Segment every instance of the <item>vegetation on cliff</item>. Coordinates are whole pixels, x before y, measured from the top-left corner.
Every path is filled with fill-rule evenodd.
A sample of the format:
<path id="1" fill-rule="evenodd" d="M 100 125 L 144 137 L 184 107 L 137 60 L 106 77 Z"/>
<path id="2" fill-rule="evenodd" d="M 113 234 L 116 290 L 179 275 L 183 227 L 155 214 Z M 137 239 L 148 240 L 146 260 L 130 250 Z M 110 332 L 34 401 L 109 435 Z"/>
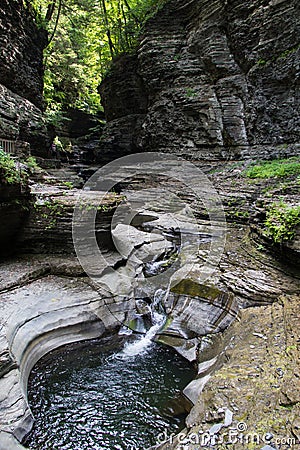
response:
<path id="1" fill-rule="evenodd" d="M 60 112 L 71 106 L 94 113 L 100 109 L 100 97 L 97 89 L 102 77 L 109 69 L 112 59 L 124 52 L 128 52 L 135 46 L 138 35 L 144 22 L 163 4 L 163 0 L 67 0 L 24 0 L 25 5 L 32 13 L 38 26 L 47 29 L 49 34 L 49 44 L 45 51 L 45 65 L 44 94 L 48 112 L 48 119 L 53 122 L 60 120 Z"/>
<path id="2" fill-rule="evenodd" d="M 15 162 L 12 158 L 11 156 L 6 153 L 0 148 L 0 183 L 7 184 L 16 184 L 21 183 L 24 179 L 25 174 L 23 170 L 19 170 Z"/>
<path id="3" fill-rule="evenodd" d="M 274 177 L 278 177 L 282 178 L 291 175 L 300 175 L 300 157 L 292 157 L 287 159 L 278 159 L 269 161 L 265 161 L 258 164 L 253 165 L 246 171 L 246 175 L 250 178 L 260 178 L 265 179 Z"/>
<path id="4" fill-rule="evenodd" d="M 284 159 L 277 159 L 257 162 L 251 165 L 244 171 L 244 175 L 256 182 L 266 182 L 266 186 L 263 193 L 266 199 L 273 198 L 271 205 L 268 200 L 264 205 L 265 211 L 264 232 L 265 236 L 271 239 L 274 244 L 282 244 L 288 241 L 292 241 L 295 237 L 297 229 L 300 224 L 300 207 L 297 201 L 297 197 L 293 199 L 293 193 L 297 193 L 299 189 L 300 179 L 300 159 L 298 156 Z"/>
<path id="5" fill-rule="evenodd" d="M 281 201 L 273 203 L 267 211 L 266 222 L 265 220 L 266 231 L 266 235 L 272 238 L 275 243 L 280 243 L 291 240 L 295 237 L 296 229 L 300 224 L 300 205 L 293 206 L 287 204 L 281 200 Z"/>
<path id="6" fill-rule="evenodd" d="M 34 173 L 35 171 L 39 169 L 35 158 L 31 156 L 21 161 L 20 160 L 16 160 L 10 155 L 3 151 L 0 145 L 0 183 L 5 185 L 10 184 L 23 184 L 27 183 L 28 177 L 29 175 Z"/>

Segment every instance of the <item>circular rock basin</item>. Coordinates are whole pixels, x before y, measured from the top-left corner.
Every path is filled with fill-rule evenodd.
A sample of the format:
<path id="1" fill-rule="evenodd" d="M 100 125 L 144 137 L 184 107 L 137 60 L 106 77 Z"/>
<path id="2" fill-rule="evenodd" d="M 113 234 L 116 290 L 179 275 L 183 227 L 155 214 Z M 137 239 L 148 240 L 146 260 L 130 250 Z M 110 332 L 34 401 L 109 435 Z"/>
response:
<path id="1" fill-rule="evenodd" d="M 87 343 L 67 346 L 62 350 L 51 353 L 38 362 L 31 373 L 28 390 L 29 403 L 36 421 L 33 430 L 23 444 L 31 449 L 46 450 L 101 450 L 106 449 L 143 450 L 156 443 L 162 433 L 180 432 L 184 425 L 184 417 L 174 417 L 170 412 L 170 402 L 178 397 L 181 391 L 195 376 L 195 371 L 190 364 L 170 348 L 153 343 L 144 347 L 138 345 L 139 353 L 127 351 L 129 342 L 125 343 L 116 337 Z"/>

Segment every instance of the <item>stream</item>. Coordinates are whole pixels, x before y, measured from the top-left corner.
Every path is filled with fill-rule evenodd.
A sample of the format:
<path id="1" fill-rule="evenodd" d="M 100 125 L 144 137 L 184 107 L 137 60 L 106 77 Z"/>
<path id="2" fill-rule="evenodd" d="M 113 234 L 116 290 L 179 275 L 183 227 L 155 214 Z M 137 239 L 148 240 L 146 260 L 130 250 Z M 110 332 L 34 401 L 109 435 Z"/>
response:
<path id="1" fill-rule="evenodd" d="M 116 335 L 83 344 L 72 344 L 48 354 L 38 362 L 32 371 L 28 385 L 28 399 L 35 421 L 33 429 L 22 444 L 33 450 L 144 450 L 156 444 L 161 434 L 178 433 L 185 425 L 184 420 L 187 412 L 183 406 L 187 399 L 183 400 L 181 392 L 197 376 L 195 367 L 171 348 L 153 341 L 156 334 L 164 325 L 167 318 L 163 306 L 170 289 L 170 283 L 167 289 L 156 289 L 151 305 L 144 302 L 143 313 L 133 313 L 134 329 L 125 323 Z M 166 270 L 172 257 L 177 256 L 181 247 L 173 234 L 168 237 L 173 245 L 172 250 L 144 264 L 144 277 L 154 276 Z"/>

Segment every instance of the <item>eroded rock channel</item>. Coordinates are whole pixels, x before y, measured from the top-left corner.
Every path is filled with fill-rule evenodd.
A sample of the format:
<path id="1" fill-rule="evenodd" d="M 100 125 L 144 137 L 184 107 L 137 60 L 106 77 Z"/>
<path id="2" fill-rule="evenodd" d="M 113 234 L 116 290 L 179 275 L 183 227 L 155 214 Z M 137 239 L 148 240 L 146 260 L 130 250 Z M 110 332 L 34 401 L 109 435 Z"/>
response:
<path id="1" fill-rule="evenodd" d="M 184 437 L 191 440 L 218 423 L 211 436 L 216 439 L 221 430 L 239 423 L 246 417 L 251 428 L 257 418 L 249 416 L 248 403 L 253 394 L 265 409 L 261 421 L 262 433 L 272 432 L 296 440 L 298 398 L 295 389 L 291 392 L 288 386 L 297 382 L 297 338 L 293 324 L 298 316 L 297 274 L 276 261 L 271 254 L 259 252 L 249 237 L 249 227 L 242 223 L 229 225 L 227 240 L 218 264 L 208 279 L 202 281 L 205 260 L 214 241 L 221 250 L 216 236 L 222 236 L 224 223 L 215 223 L 218 232 L 214 235 L 211 225 L 192 194 L 189 198 L 179 185 L 172 181 L 168 200 L 165 196 L 165 181 L 147 177 L 137 181 L 151 188 L 140 195 L 133 180 L 129 180 L 120 194 L 111 194 L 105 197 L 105 203 L 95 212 L 96 234 L 102 237 L 102 266 L 89 251 L 89 233 L 84 241 L 86 252 L 81 262 L 71 253 L 41 253 L 50 238 L 52 249 L 61 249 L 61 241 L 70 239 L 72 216 L 55 215 L 55 226 L 66 218 L 56 243 L 53 234 L 45 232 L 42 245 L 36 240 L 37 255 L 23 255 L 5 262 L 2 273 L 1 288 L 3 325 L 1 331 L 2 358 L 1 369 L 1 444 L 3 448 L 23 448 L 21 442 L 39 446 L 43 437 L 36 435 L 38 445 L 29 433 L 33 423 L 32 411 L 40 424 L 48 417 L 47 401 L 37 415 L 35 406 L 29 410 L 27 395 L 29 374 L 37 361 L 50 352 L 69 343 L 92 340 L 89 353 L 100 347 L 105 354 L 105 346 L 93 339 L 106 339 L 114 334 L 124 341 L 133 340 L 130 357 L 143 367 L 143 357 L 152 366 L 151 358 L 158 352 L 157 360 L 169 359 L 171 348 L 196 369 L 190 382 L 191 369 L 173 389 L 166 374 L 166 386 L 171 401 L 167 415 L 171 416 L 165 424 L 161 448 L 175 448 L 180 444 L 174 436 L 185 425 Z M 33 214 L 44 216 L 44 198 L 57 199 L 67 212 L 73 208 L 81 191 L 74 190 L 65 195 L 59 195 L 59 189 L 39 193 L 37 200 L 41 209 L 35 208 Z M 98 202 L 94 191 L 85 190 L 82 194 L 87 210 L 82 217 L 84 224 Z M 156 444 L 149 425 L 149 435 L 134 444 L 137 449 Z M 34 242 L 29 221 L 19 246 Z M 187 213 L 186 199 L 199 213 L 194 222 Z M 264 397 L 259 400 L 260 385 L 263 390 L 269 389 L 270 404 Z M 30 398 L 40 403 L 42 398 L 33 393 L 31 381 Z M 65 364 L 66 349 L 56 359 Z M 103 239 L 109 231 L 108 223 L 113 223 L 110 239 Z M 101 355 L 97 373 L 105 369 Z M 74 371 L 89 369 L 80 362 Z M 180 369 L 179 356 L 171 356 Z M 123 442 L 120 448 L 129 449 L 131 444 Z M 176 417 L 188 416 L 178 425 Z M 150 351 L 143 354 L 142 350 L 150 345 Z M 167 367 L 162 363 L 168 374 L 173 363 Z M 180 390 L 182 397 L 172 396 Z M 273 423 L 266 419 L 272 413 Z M 69 441 L 65 448 L 73 448 Z M 43 392 L 45 387 L 37 382 Z M 173 195 L 179 195 L 175 203 Z"/>
<path id="2" fill-rule="evenodd" d="M 58 103 L 53 111 L 66 112 L 71 122 L 60 130 L 46 125 L 43 109 L 43 50 L 48 40 L 44 25 L 32 11 L 39 2 L 27 0 L 2 0 L 0 7 L 0 141 L 4 163 L 0 171 L 0 251 L 2 256 L 0 278 L 0 450 L 23 450 L 26 439 L 32 446 L 54 448 L 101 447 L 98 423 L 97 432 L 77 427 L 87 439 L 94 432 L 94 443 L 74 444 L 70 441 L 44 441 L 37 429 L 48 413 L 38 407 L 43 398 L 31 388 L 49 375 L 47 367 L 75 361 L 75 378 L 88 369 L 89 352 L 100 354 L 96 369 L 105 373 L 105 352 L 110 352 L 109 338 L 123 341 L 116 354 L 129 351 L 144 373 L 145 365 L 164 367 L 167 384 L 155 384 L 162 396 L 166 386 L 172 400 L 168 408 L 168 423 L 160 416 L 167 429 L 156 449 L 169 450 L 219 449 L 230 444 L 233 449 L 299 450 L 300 442 L 300 405 L 299 264 L 300 258 L 299 161 L 299 6 L 296 0 L 172 0 L 165 2 L 145 24 L 134 50 L 115 59 L 99 87 L 105 114 L 96 117 L 79 110 L 62 111 Z M 167 377 L 182 364 L 196 369 L 192 380 L 179 377 L 179 383 L 171 387 Z M 142 440 L 106 444 L 127 449 L 132 444 L 141 450 L 156 443 L 143 427 Z M 53 133 L 69 136 L 74 152 L 58 155 Z M 100 166 L 116 161 L 109 176 L 92 178 L 89 185 L 79 189 Z M 162 163 L 164 154 L 181 156 L 195 165 L 185 170 L 182 158 L 174 166 Z M 5 153 L 7 144 L 23 157 L 10 160 Z M 46 1 L 52 10 L 68 2 Z M 155 168 L 150 171 L 151 152 L 156 152 Z M 28 164 L 29 148 L 37 160 L 31 160 L 32 172 Z M 134 155 L 134 166 L 128 164 L 127 155 Z M 30 433 L 36 417 L 35 441 Z M 165 364 L 171 354 L 176 366 Z M 32 369 L 37 377 L 27 385 Z M 126 157 L 120 171 L 119 158 Z M 59 88 L 58 99 L 66 98 Z M 183 415 L 183 422 L 178 425 L 177 417 Z M 81 414 L 74 406 L 74 417 Z M 38 367 L 46 371 L 39 377 Z M 211 197 L 220 199 L 212 205 Z"/>
<path id="3" fill-rule="evenodd" d="M 203 385 L 202 374 L 189 385 L 187 381 L 196 375 L 197 352 L 202 337 L 211 331 L 225 329 L 238 313 L 233 307 L 233 297 L 215 288 L 203 287 L 188 279 L 175 290 L 163 273 L 175 263 L 175 275 L 181 256 L 181 243 L 177 233 L 166 225 L 171 216 L 172 208 L 174 217 L 174 206 L 169 205 L 167 219 L 153 209 L 167 208 L 150 198 L 153 210 L 147 210 L 150 205 L 148 200 L 139 211 L 133 209 L 137 200 L 135 195 L 131 205 L 128 194 L 126 204 L 120 206 L 121 216 L 125 210 L 134 211 L 133 216 L 139 229 L 131 225 L 119 224 L 112 230 L 112 236 L 119 253 L 108 246 L 104 250 L 106 265 L 100 266 L 87 254 L 91 274 L 88 278 L 84 276 L 83 270 L 73 256 L 32 256 L 26 265 L 23 258 L 12 261 L 6 266 L 10 273 L 14 273 L 15 279 L 3 280 L 3 298 L 8 311 L 2 311 L 7 317 L 8 354 L 13 354 L 18 362 L 9 366 L 2 380 L 8 394 L 3 404 L 3 420 L 9 419 L 5 426 L 8 433 L 2 437 L 7 439 L 12 431 L 19 440 L 36 445 L 33 437 L 26 438 L 31 427 L 33 418 L 27 402 L 27 381 L 32 367 L 43 355 L 56 348 L 70 342 L 105 336 L 118 332 L 124 339 L 131 340 L 137 335 L 134 342 L 123 350 L 128 357 L 134 357 L 135 367 L 143 363 L 143 350 L 150 346 L 145 363 L 158 352 L 157 358 L 163 362 L 164 358 L 169 365 L 163 370 L 176 370 L 171 379 L 177 378 L 173 388 L 166 371 L 165 389 L 174 401 L 169 411 L 170 419 L 159 419 L 165 427 L 158 430 L 163 432 L 169 427 L 171 432 L 177 430 L 175 416 L 187 415 Z M 107 209 L 115 212 L 118 196 L 106 197 L 106 208 L 102 208 L 102 229 L 109 216 Z M 177 224 L 184 224 L 185 235 L 190 236 L 192 229 L 185 220 L 181 208 L 175 207 Z M 83 196 L 89 215 L 96 193 L 85 194 Z M 137 442 L 143 440 L 150 445 L 156 443 L 151 427 L 147 432 L 150 438 L 137 437 Z M 209 233 L 198 233 L 198 237 L 205 248 L 211 239 Z M 178 356 L 171 356 L 165 344 L 174 348 L 187 362 L 183 364 Z M 177 390 L 185 390 L 180 401 L 172 398 L 178 384 Z M 206 365 L 205 371 L 215 364 L 219 349 Z M 124 365 L 121 359 L 111 370 L 123 370 Z M 69 207 L 72 196 L 64 196 L 65 204 Z M 143 426 L 151 420 L 151 415 L 143 418 Z M 153 339 L 160 343 L 152 351 Z M 133 366 L 133 374 L 138 380 L 139 374 Z M 191 243 L 188 237 L 185 243 L 187 249 Z M 129 448 L 129 442 L 123 442 L 123 448 Z M 23 304 L 22 315 L 19 314 L 19 307 Z M 149 371 L 149 379 L 156 379 Z M 40 194 L 37 201 L 43 205 Z M 88 245 L 88 240 L 84 239 L 84 245 Z M 26 232 L 24 242 L 28 242 Z M 218 304 L 219 296 L 223 303 Z M 115 377 L 112 371 L 109 378 Z M 122 376 L 128 377 L 127 371 Z M 24 306 L 24 298 L 28 300 Z M 158 281 L 152 282 L 158 276 Z M 159 383 L 161 389 L 164 384 Z"/>

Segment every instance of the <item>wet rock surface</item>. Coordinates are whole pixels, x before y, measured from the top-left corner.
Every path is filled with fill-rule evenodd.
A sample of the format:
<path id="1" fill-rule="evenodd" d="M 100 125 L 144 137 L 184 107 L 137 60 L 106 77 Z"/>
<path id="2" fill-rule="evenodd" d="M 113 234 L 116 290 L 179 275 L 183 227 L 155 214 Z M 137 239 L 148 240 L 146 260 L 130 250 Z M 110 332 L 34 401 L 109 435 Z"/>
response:
<path id="1" fill-rule="evenodd" d="M 0 446 L 7 445 L 7 450 L 17 445 L 12 436 L 21 441 L 31 428 L 33 418 L 28 407 L 26 390 L 28 376 L 35 362 L 51 350 L 68 343 L 95 338 L 118 331 L 125 322 L 128 313 L 135 309 L 134 290 L 137 282 L 136 278 L 143 259 L 149 255 L 149 244 L 151 236 L 147 233 L 132 228 L 114 232 L 117 240 L 129 236 L 126 253 L 129 257 L 128 262 L 114 271 L 106 270 L 122 260 L 122 255 L 116 253 L 106 254 L 106 263 L 101 267 L 97 266 L 97 279 L 86 277 L 78 260 L 74 257 L 35 256 L 29 255 L 8 261 L 1 273 L 1 329 L 0 336 L 1 354 L 0 369 L 3 375 L 0 379 L 1 393 L 0 419 L 1 423 Z M 153 253 L 164 251 L 165 239 L 158 236 L 153 241 Z M 9 442 L 7 434 L 11 435 Z"/>
<path id="2" fill-rule="evenodd" d="M 111 237 L 110 222 L 122 197 L 113 193 L 97 214 L 95 229 L 97 241 L 105 257 L 100 265 L 89 251 L 89 237 L 84 262 L 88 264 L 88 273 L 75 256 L 72 237 L 73 209 L 80 191 L 66 186 L 71 171 L 62 172 L 53 160 L 53 173 L 40 184 L 35 182 L 30 188 L 33 199 L 18 245 L 23 255 L 2 263 L 0 279 L 1 309 L 0 347 L 0 448 L 6 450 L 23 448 L 19 443 L 31 427 L 32 419 L 26 400 L 27 377 L 33 365 L 43 354 L 65 343 L 94 338 L 116 331 L 122 326 L 135 329 L 142 317 L 145 327 L 149 321 L 149 305 L 158 287 L 171 290 L 167 299 L 164 292 L 160 302 L 169 317 L 155 339 L 173 347 L 198 367 L 198 377 L 183 391 L 190 405 L 194 405 L 186 421 L 185 445 L 196 448 L 191 437 L 209 429 L 214 440 L 230 427 L 243 423 L 251 433 L 258 433 L 270 447 L 295 448 L 299 445 L 299 266 L 299 229 L 293 238 L 276 246 L 265 233 L 266 208 L 282 197 L 291 205 L 299 204 L 299 184 L 295 178 L 287 183 L 277 179 L 248 181 L 243 174 L 249 159 L 296 155 L 299 151 L 299 100 L 297 95 L 299 47 L 296 25 L 299 8 L 295 1 L 278 0 L 246 2 L 175 0 L 168 3 L 147 23 L 136 54 L 119 59 L 100 88 L 108 122 L 103 131 L 97 157 L 101 164 L 123 155 L 139 151 L 158 151 L 176 153 L 196 162 L 213 181 L 224 206 L 227 223 L 214 222 L 218 234 L 226 234 L 226 247 L 216 246 L 221 258 L 210 277 L 202 282 L 206 258 L 214 238 L 204 202 L 174 180 L 169 183 L 147 174 L 121 182 L 117 190 L 125 194 L 134 214 L 126 227 L 115 227 Z M 44 42 L 23 9 L 22 1 L 5 2 L 0 8 L 1 29 L 0 43 L 6 48 L 0 70 L 0 135 L 13 139 L 20 136 L 46 157 L 45 130 L 41 117 L 42 49 Z M 174 265 L 170 283 L 151 283 L 144 266 L 150 262 L 163 271 Z M 0 205 L 12 231 L 19 222 L 19 212 Z M 90 191 L 83 194 L 83 205 L 90 211 L 98 208 L 98 198 Z M 134 192 L 141 187 L 153 189 L 150 200 L 137 198 Z M 186 241 L 182 260 L 176 256 L 180 229 Z M 175 439 L 159 448 L 174 449 L 183 443 Z M 172 194 L 167 200 L 157 192 L 167 186 Z M 8 39 L 18 50 L 10 60 Z M 236 158 L 243 161 L 226 165 L 217 161 Z M 193 232 L 202 245 L 193 252 Z M 182 274 L 177 267 L 185 257 L 187 270 Z M 190 176 L 190 186 L 199 185 L 202 179 Z M 297 439 L 290 444 L 278 444 L 276 439 Z M 245 448 L 245 442 L 233 445 L 236 450 Z M 96 170 L 86 167 L 86 176 Z M 189 207 L 196 225 L 187 213 Z"/>
<path id="3" fill-rule="evenodd" d="M 256 214 L 262 199 L 261 183 L 249 183 L 242 176 L 243 167 L 223 166 L 221 171 L 213 162 L 206 170 L 219 188 L 228 220 L 224 252 L 220 246 L 221 258 L 213 273 L 205 282 L 201 281 L 206 260 L 214 235 L 203 204 L 192 193 L 182 189 L 177 182 L 147 176 L 129 180 L 123 185 L 124 193 L 107 195 L 105 206 L 100 207 L 96 229 L 101 231 L 98 242 L 105 256 L 100 265 L 89 251 L 89 234 L 84 235 L 87 246 L 86 259 L 78 261 L 72 253 L 71 226 L 73 209 L 80 193 L 83 210 L 88 209 L 82 216 L 84 224 L 92 209 L 99 206 L 99 193 L 35 183 L 31 187 L 36 206 L 31 212 L 21 240 L 24 249 L 31 252 L 5 262 L 2 267 L 0 280 L 2 321 L 1 350 L 2 392 L 7 392 L 1 403 L 3 429 L 1 439 L 7 444 L 8 433 L 12 432 L 20 441 L 30 428 L 32 420 L 26 402 L 26 380 L 32 366 L 42 354 L 64 343 L 105 335 L 125 325 L 133 330 L 137 329 L 142 318 L 145 327 L 150 326 L 149 302 L 156 298 L 158 288 L 168 289 L 166 280 L 171 279 L 169 296 L 162 290 L 160 303 L 167 315 L 167 320 L 155 339 L 176 349 L 179 353 L 198 365 L 198 374 L 195 380 L 187 386 L 184 392 L 189 404 L 194 406 L 186 422 L 191 433 L 203 420 L 200 406 L 212 386 L 219 386 L 220 367 L 246 374 L 241 382 L 252 389 L 253 373 L 265 374 L 268 368 L 256 369 L 260 363 L 272 364 L 276 349 L 265 345 L 282 332 L 281 315 L 290 314 L 292 330 L 298 314 L 296 303 L 300 290 L 297 270 L 280 260 L 266 247 L 262 248 L 253 237 L 248 224 L 249 216 L 235 214 L 241 211 Z M 221 394 L 226 392 L 227 404 L 222 396 L 217 411 L 220 422 L 224 419 L 220 411 L 231 410 L 239 419 L 247 402 L 233 408 L 240 385 L 228 383 L 218 390 Z M 297 390 L 291 389 L 286 382 L 282 389 L 283 400 L 297 406 Z M 175 268 L 170 277 L 154 282 L 151 277 L 170 267 Z M 280 341 L 278 352 L 282 353 L 282 344 L 294 351 L 293 358 L 297 357 L 299 351 L 294 342 L 287 344 Z M 105 240 L 103 230 L 111 234 L 110 225 L 112 214 L 116 214 L 112 235 L 109 241 Z M 193 224 L 187 212 L 186 204 L 191 205 L 197 219 Z M 270 411 L 266 408 L 260 408 L 259 416 L 263 424 Z M 148 273 L 143 269 L 150 261 L 158 272 Z M 242 349 L 247 360 L 241 359 L 240 370 L 236 369 Z M 179 264 L 185 260 L 187 272 L 182 275 Z M 222 234 L 223 223 L 214 223 L 218 234 Z M 284 372 L 289 363 L 285 360 L 277 366 Z M 176 257 L 180 241 L 183 245 L 181 258 Z M 119 222 L 128 212 L 127 225 Z M 168 186 L 171 193 L 167 199 L 164 189 Z M 55 228 L 46 229 L 55 218 Z M 212 407 L 205 403 L 203 414 Z M 192 251 L 194 242 L 198 243 L 197 252 Z M 297 199 L 297 190 L 292 190 L 293 199 Z M 272 316 L 278 311 L 278 321 Z M 236 179 L 240 180 L 239 187 L 235 186 Z M 265 387 L 261 383 L 262 397 Z M 42 250 L 44 254 L 32 254 Z M 173 201 L 176 193 L 179 200 Z M 291 300 L 291 309 L 286 309 Z M 278 189 L 276 182 L 272 188 Z"/>
<path id="4" fill-rule="evenodd" d="M 114 194 L 108 195 L 102 206 L 99 206 L 99 197 L 97 193 L 89 192 L 82 193 L 76 189 L 68 189 L 62 182 L 62 186 L 48 186 L 37 184 L 31 187 L 32 200 L 29 211 L 28 217 L 19 236 L 18 247 L 22 252 L 33 253 L 54 253 L 58 254 L 63 253 L 74 253 L 74 247 L 72 235 L 72 224 L 74 207 L 79 203 L 79 195 L 83 206 L 86 210 L 87 214 L 94 211 L 97 216 L 96 225 L 96 229 L 97 239 L 108 247 L 111 241 L 110 232 L 110 225 L 112 217 L 118 203 L 122 200 L 120 196 Z"/>
<path id="5" fill-rule="evenodd" d="M 10 371 L 1 380 L 3 397 L 1 403 L 1 416 L 2 430 L 10 433 L 14 432 L 15 436 L 20 440 L 28 431 L 33 418 L 24 421 L 25 417 L 30 417 L 28 407 L 23 392 L 26 392 L 26 373 L 31 370 L 31 363 L 48 351 L 64 343 L 99 336 L 104 332 L 105 328 L 102 323 L 89 307 L 90 302 L 98 301 L 98 295 L 86 285 L 79 282 L 69 281 L 63 278 L 49 276 L 43 279 L 31 282 L 31 284 L 1 295 L 3 302 L 1 311 L 3 326 L 2 344 L 6 341 L 10 354 L 18 367 Z M 64 329 L 63 333 L 55 334 L 58 329 Z M 25 308 L 24 301 L 27 297 L 29 301 Z M 40 341 L 44 335 L 44 346 Z M 22 308 L 22 316 L 18 313 Z"/>
<path id="6" fill-rule="evenodd" d="M 268 239 L 258 239 L 258 228 L 262 237 L 265 232 L 265 214 L 267 205 L 280 199 L 293 205 L 299 204 L 299 188 L 295 176 L 286 179 L 250 180 L 244 174 L 248 163 L 229 164 L 221 167 L 212 162 L 209 175 L 222 198 L 227 220 L 226 245 L 220 262 L 208 284 L 199 287 L 203 260 L 207 254 L 210 241 L 203 243 L 198 252 L 190 261 L 191 269 L 181 288 L 179 284 L 172 289 L 165 307 L 169 314 L 169 320 L 156 339 L 175 348 L 188 359 L 198 361 L 199 375 L 185 390 L 185 394 L 195 405 L 187 419 L 188 429 L 184 431 L 186 440 L 175 440 L 157 448 L 174 449 L 186 444 L 191 448 L 199 448 L 199 444 L 195 444 L 195 437 L 216 425 L 221 434 L 227 432 L 229 425 L 222 427 L 225 412 L 229 410 L 233 415 L 233 429 L 240 422 L 246 423 L 250 434 L 245 439 L 251 440 L 254 433 L 259 433 L 261 446 L 252 448 L 263 448 L 266 442 L 270 442 L 274 448 L 281 442 L 281 448 L 297 448 L 300 440 L 297 436 L 299 408 L 298 389 L 299 379 L 299 336 L 294 324 L 299 318 L 299 296 L 300 292 L 299 273 L 295 257 L 286 258 L 285 247 L 293 247 L 297 252 L 298 233 L 293 240 L 283 242 L 279 249 Z M 223 299 L 234 298 L 234 303 L 239 305 L 238 319 L 221 337 L 221 344 L 211 343 L 207 346 L 205 337 L 195 339 L 192 334 L 197 298 L 204 297 L 198 307 L 203 311 L 196 321 L 197 333 L 201 334 L 201 325 L 210 333 L 212 324 L 218 332 L 218 314 L 214 320 L 205 314 L 214 314 L 213 308 L 205 309 L 205 302 L 221 295 Z M 166 202 L 165 207 L 157 205 L 156 209 L 146 209 L 141 213 L 149 218 L 146 227 L 150 230 L 155 228 L 167 231 L 168 216 Z M 201 230 L 209 236 L 209 228 L 199 205 L 192 195 L 188 196 L 184 193 L 184 200 L 189 201 L 197 215 Z M 287 407 L 283 405 L 282 395 L 293 398 Z M 225 321 L 230 318 L 224 301 L 222 305 Z M 245 440 L 232 445 L 237 449 L 245 448 Z M 190 302 L 194 302 L 192 315 L 188 314 Z M 184 217 L 178 212 L 178 226 Z M 178 193 L 176 182 L 172 192 Z M 128 198 L 135 195 L 127 191 Z M 133 182 L 132 190 L 138 189 Z M 147 177 L 142 182 L 147 184 Z M 229 313 L 236 310 L 234 306 Z"/>

